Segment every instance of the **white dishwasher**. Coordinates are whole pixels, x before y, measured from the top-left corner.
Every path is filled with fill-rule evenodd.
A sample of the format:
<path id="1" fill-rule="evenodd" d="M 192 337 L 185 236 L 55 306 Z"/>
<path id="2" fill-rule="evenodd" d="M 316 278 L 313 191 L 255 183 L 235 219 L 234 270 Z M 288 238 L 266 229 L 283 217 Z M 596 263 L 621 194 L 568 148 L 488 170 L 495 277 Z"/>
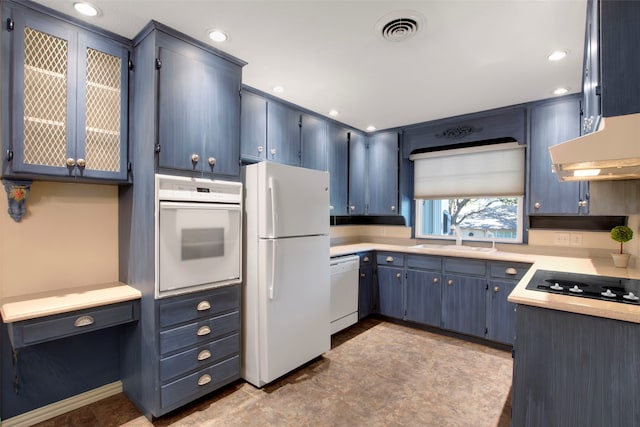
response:
<path id="1" fill-rule="evenodd" d="M 359 256 L 355 255 L 332 257 L 330 263 L 331 286 L 330 301 L 330 307 L 331 335 L 351 325 L 357 323 L 358 319 L 358 293 L 359 271 Z"/>

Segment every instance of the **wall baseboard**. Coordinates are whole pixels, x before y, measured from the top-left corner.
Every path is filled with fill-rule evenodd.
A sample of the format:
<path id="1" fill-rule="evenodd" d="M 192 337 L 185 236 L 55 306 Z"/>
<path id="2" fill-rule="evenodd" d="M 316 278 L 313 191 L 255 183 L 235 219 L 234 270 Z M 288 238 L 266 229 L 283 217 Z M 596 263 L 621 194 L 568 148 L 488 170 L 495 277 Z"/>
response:
<path id="1" fill-rule="evenodd" d="M 117 381 L 98 388 L 68 398 L 42 407 L 11 418 L 0 422 L 0 427 L 27 427 L 79 408 L 100 400 L 122 392 L 123 388 L 121 381 Z"/>

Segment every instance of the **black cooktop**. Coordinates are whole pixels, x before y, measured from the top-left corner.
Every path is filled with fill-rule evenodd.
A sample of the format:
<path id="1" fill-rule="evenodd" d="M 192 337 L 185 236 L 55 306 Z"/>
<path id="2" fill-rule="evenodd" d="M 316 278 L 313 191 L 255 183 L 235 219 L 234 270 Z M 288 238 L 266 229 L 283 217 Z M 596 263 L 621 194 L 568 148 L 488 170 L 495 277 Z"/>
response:
<path id="1" fill-rule="evenodd" d="M 545 270 L 537 270 L 532 278 L 527 285 L 525 289 L 565 295 L 577 297 L 583 297 L 629 304 L 640 305 L 640 280 L 574 273 L 561 272 Z"/>

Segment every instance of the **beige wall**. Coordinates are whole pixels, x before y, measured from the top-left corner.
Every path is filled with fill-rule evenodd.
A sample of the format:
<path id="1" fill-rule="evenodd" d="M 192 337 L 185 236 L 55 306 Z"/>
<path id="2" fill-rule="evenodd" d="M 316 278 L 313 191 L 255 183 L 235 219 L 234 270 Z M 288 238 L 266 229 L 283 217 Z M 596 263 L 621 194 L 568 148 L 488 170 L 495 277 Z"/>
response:
<path id="1" fill-rule="evenodd" d="M 16 222 L 7 215 L 7 197 L 3 188 L 0 200 L 0 298 L 50 290 L 117 281 L 118 273 L 118 187 L 113 185 L 38 182 L 32 184 L 27 204 L 27 213 L 20 222 Z"/>

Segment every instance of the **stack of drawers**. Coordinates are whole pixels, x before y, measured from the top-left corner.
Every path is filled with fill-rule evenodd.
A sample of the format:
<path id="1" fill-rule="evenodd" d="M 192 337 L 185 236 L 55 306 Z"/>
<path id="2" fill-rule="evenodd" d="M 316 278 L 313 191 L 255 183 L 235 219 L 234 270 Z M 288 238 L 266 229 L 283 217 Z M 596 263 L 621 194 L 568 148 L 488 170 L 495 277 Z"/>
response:
<path id="1" fill-rule="evenodd" d="M 160 337 L 159 343 L 160 357 L 160 405 L 165 412 L 195 399 L 237 379 L 240 377 L 240 285 L 232 285 L 194 294 L 159 301 L 159 315 Z"/>

